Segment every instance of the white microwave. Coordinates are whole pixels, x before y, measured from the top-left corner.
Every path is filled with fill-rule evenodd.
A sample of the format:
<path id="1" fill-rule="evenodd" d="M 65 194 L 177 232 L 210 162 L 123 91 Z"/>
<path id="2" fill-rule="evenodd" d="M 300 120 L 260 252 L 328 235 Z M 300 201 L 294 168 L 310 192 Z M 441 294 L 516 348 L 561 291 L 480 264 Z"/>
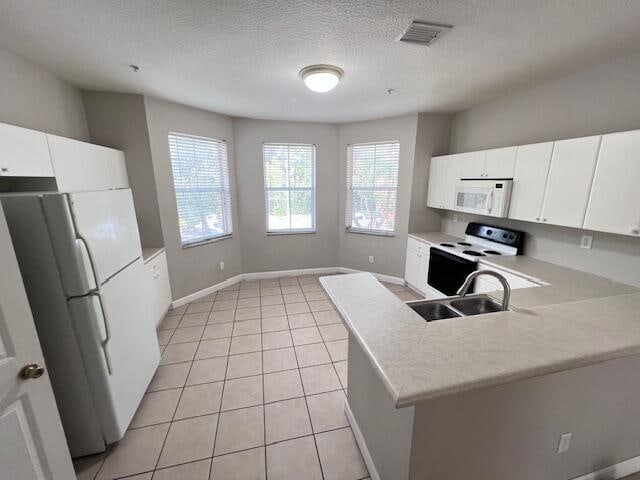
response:
<path id="1" fill-rule="evenodd" d="M 454 210 L 464 212 L 496 217 L 506 217 L 508 213 L 513 181 L 510 179 L 505 180 L 462 180 L 455 186 L 455 193 Z"/>

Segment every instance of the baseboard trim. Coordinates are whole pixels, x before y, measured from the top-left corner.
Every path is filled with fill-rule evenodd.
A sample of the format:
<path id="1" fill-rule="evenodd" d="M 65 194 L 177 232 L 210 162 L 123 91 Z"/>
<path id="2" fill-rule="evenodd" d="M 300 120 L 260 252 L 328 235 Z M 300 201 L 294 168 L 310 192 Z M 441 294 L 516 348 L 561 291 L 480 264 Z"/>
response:
<path id="1" fill-rule="evenodd" d="M 571 479 L 572 480 L 590 480 L 619 479 L 626 477 L 635 473 L 640 472 L 640 455 L 632 458 L 590 473 Z"/>
<path id="2" fill-rule="evenodd" d="M 345 400 L 344 407 L 344 411 L 350 424 L 358 446 L 363 457 L 363 459 L 368 470 L 371 480 L 381 480 L 370 453 L 368 449 L 363 435 L 357 423 L 349 405 L 348 400 Z"/>
<path id="3" fill-rule="evenodd" d="M 262 272 L 244 273 L 233 276 L 221 282 L 178 299 L 172 301 L 171 308 L 175 308 L 191 302 L 244 280 L 247 281 L 276 278 L 286 276 L 294 276 L 312 274 L 347 273 L 351 272 L 343 272 L 342 267 L 322 267 L 320 268 L 312 268 Z"/>

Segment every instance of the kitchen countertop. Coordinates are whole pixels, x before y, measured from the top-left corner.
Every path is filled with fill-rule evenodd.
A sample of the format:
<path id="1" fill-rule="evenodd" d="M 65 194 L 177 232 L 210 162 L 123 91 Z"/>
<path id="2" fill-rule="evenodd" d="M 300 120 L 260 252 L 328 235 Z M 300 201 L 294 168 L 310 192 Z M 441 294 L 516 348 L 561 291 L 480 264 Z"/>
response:
<path id="1" fill-rule="evenodd" d="M 481 263 L 510 271 L 547 285 L 512 291 L 512 311 L 426 322 L 368 273 L 322 277 L 321 282 L 344 319 L 351 333 L 367 354 L 399 408 L 435 397 L 554 373 L 640 353 L 640 289 L 605 278 L 523 256 L 513 257 L 494 257 Z M 426 242 L 456 241 L 460 239 L 439 233 L 421 233 L 410 236 Z"/>
<path id="2" fill-rule="evenodd" d="M 145 264 L 147 263 L 158 255 L 165 251 L 165 247 L 143 247 L 142 250 L 142 255 L 143 261 Z"/>

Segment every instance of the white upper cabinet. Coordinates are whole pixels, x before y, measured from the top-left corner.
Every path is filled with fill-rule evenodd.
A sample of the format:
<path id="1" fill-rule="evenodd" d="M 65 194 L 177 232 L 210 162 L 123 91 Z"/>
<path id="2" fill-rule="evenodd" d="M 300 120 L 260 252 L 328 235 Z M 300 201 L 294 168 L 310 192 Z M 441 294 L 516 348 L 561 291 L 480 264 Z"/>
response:
<path id="1" fill-rule="evenodd" d="M 475 179 L 490 178 L 513 178 L 516 157 L 517 147 L 504 147 L 483 151 L 469 152 L 461 154 L 457 154 L 457 161 L 459 165 L 459 173 L 461 178 L 471 178 Z"/>
<path id="2" fill-rule="evenodd" d="M 600 144 L 601 135 L 581 138 L 564 140 L 555 142 L 553 152 L 544 199 L 541 218 L 542 222 L 578 228 L 582 227 L 584 219 Z"/>
<path id="3" fill-rule="evenodd" d="M 63 137 L 51 135 L 47 135 L 51 157 L 59 192 L 70 192 L 100 190 L 116 188 L 128 188 L 128 184 L 124 156 L 121 151 Z"/>
<path id="4" fill-rule="evenodd" d="M 553 142 L 541 143 L 521 146 L 517 147 L 517 154 L 513 179 L 513 185 L 508 218 L 532 222 L 540 221 L 542 207 L 553 149 Z"/>
<path id="5" fill-rule="evenodd" d="M 629 235 L 640 236 L 640 130 L 616 133 L 603 136 L 584 223 L 585 229 Z"/>
<path id="6" fill-rule="evenodd" d="M 435 208 L 452 209 L 453 207 L 455 185 L 458 180 L 458 166 L 456 162 L 457 155 L 447 155 L 449 156 L 432 157 L 430 164 L 430 170 L 427 197 L 427 206 Z"/>
<path id="7" fill-rule="evenodd" d="M 460 178 L 480 178 L 484 176 L 485 169 L 486 151 L 479 151 L 477 152 L 468 152 L 455 155 L 456 159 L 454 160 L 458 163 L 459 167 Z"/>
<path id="8" fill-rule="evenodd" d="M 6 124 L 0 124 L 0 176 L 25 177 L 53 177 L 54 173 L 50 159 L 45 133 Z"/>
<path id="9" fill-rule="evenodd" d="M 517 147 L 506 147 L 504 148 L 500 148 L 488 150 L 486 152 L 484 171 L 484 177 L 489 178 L 499 178 L 504 179 L 513 177 L 515 167 L 517 151 Z"/>

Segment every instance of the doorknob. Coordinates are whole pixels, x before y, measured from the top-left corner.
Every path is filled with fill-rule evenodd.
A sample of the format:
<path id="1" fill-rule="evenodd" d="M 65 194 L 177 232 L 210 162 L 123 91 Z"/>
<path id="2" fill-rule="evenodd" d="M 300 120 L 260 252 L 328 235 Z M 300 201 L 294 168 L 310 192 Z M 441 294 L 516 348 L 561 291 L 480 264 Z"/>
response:
<path id="1" fill-rule="evenodd" d="M 40 377 L 44 374 L 44 367 L 39 366 L 38 364 L 33 363 L 25 365 L 21 370 L 19 374 L 22 379 L 36 379 Z"/>

